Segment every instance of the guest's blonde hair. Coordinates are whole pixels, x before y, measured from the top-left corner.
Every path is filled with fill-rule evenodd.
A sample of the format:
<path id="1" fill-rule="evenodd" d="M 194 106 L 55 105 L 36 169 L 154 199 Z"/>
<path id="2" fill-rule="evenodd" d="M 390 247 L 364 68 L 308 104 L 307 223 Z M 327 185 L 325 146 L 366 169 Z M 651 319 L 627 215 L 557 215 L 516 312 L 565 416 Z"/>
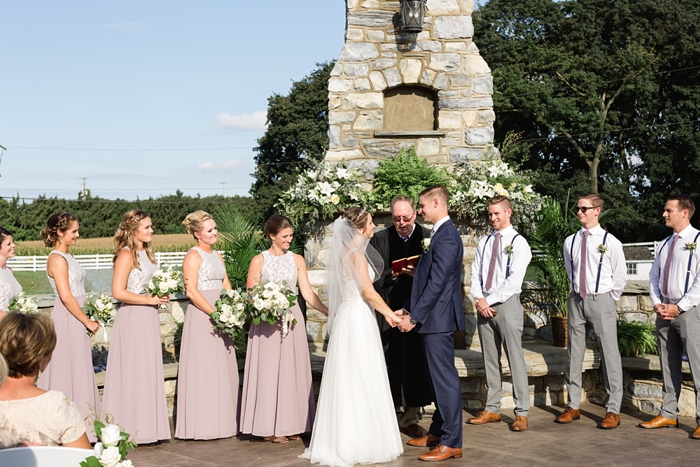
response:
<path id="1" fill-rule="evenodd" d="M 52 353 L 56 345 L 56 335 L 52 319 L 47 315 L 39 313 L 24 314 L 17 312 L 9 312 L 0 322 L 0 353 L 7 359 L 8 376 L 12 378 L 18 378 L 38 373 L 43 359 Z"/>
<path id="2" fill-rule="evenodd" d="M 188 214 L 182 223 L 185 227 L 186 232 L 194 236 L 195 240 L 198 240 L 194 234 L 203 230 L 203 223 L 208 220 L 213 219 L 212 215 L 207 212 L 202 210 L 199 210 Z"/>
<path id="3" fill-rule="evenodd" d="M 6 361 L 2 354 L 0 352 L 0 386 L 8 376 L 9 369 Z"/>
<path id="4" fill-rule="evenodd" d="M 128 247 L 132 255 L 134 268 L 141 269 L 139 262 L 139 253 L 135 238 L 135 234 L 139 227 L 142 220 L 151 218 L 146 212 L 134 209 L 125 213 L 114 236 L 115 248 L 113 258 L 113 263 L 115 262 L 119 253 L 123 248 Z M 150 242 L 143 243 L 144 249 L 151 263 L 156 264 L 155 256 L 152 251 Z"/>

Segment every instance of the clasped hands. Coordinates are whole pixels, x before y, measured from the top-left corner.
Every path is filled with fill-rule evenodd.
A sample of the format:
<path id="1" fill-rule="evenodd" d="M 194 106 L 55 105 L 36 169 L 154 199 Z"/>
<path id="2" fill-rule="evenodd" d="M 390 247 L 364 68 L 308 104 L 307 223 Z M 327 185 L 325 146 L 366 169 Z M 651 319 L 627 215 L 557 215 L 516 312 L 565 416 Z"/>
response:
<path id="1" fill-rule="evenodd" d="M 676 317 L 680 315 L 680 312 L 677 305 L 673 304 L 658 304 L 654 306 L 654 310 L 661 319 L 671 321 Z"/>
<path id="2" fill-rule="evenodd" d="M 477 310 L 482 317 L 487 318 L 493 318 L 497 314 L 496 310 L 491 307 L 488 303 L 485 297 L 482 297 L 477 300 L 476 304 Z"/>
<path id="3" fill-rule="evenodd" d="M 410 315 L 406 313 L 403 309 L 399 309 L 394 311 L 394 316 L 390 315 L 385 317 L 386 320 L 392 328 L 397 326 L 401 332 L 408 332 L 414 328 L 415 324 L 410 324 Z"/>

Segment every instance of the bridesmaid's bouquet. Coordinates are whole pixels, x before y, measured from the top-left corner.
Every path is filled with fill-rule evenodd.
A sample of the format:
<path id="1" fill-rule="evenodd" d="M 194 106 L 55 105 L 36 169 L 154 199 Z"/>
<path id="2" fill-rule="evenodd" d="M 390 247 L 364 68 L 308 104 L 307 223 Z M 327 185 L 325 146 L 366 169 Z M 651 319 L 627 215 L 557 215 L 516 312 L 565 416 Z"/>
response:
<path id="1" fill-rule="evenodd" d="M 220 299 L 215 302 L 216 311 L 212 312 L 210 316 L 214 323 L 213 329 L 221 333 L 230 336 L 233 340 L 236 330 L 241 328 L 245 325 L 246 315 L 246 309 L 248 305 L 248 298 L 247 294 L 238 289 L 232 290 L 223 290 Z"/>
<path id="2" fill-rule="evenodd" d="M 284 337 L 287 333 L 289 327 L 295 325 L 297 321 L 293 316 L 290 309 L 294 304 L 297 297 L 296 293 L 288 287 L 285 280 L 281 285 L 273 282 L 269 282 L 255 286 L 248 291 L 250 302 L 249 312 L 254 324 L 258 325 L 262 320 L 274 325 L 279 320 L 282 324 Z"/>
<path id="3" fill-rule="evenodd" d="M 184 287 L 183 276 L 181 271 L 173 268 L 173 266 L 168 266 L 167 270 L 159 269 L 155 271 L 151 279 L 144 287 L 144 292 L 148 294 L 155 295 L 159 297 L 184 292 Z M 166 305 L 161 305 L 160 307 L 166 308 Z"/>
<path id="4" fill-rule="evenodd" d="M 9 305 L 8 311 L 18 312 L 23 314 L 34 313 L 38 312 L 38 306 L 34 298 L 34 297 L 27 296 L 24 292 L 22 292 L 12 300 Z"/>
<path id="5" fill-rule="evenodd" d="M 135 442 L 129 439 L 130 435 L 122 430 L 118 425 L 110 423 L 107 416 L 103 422 L 95 418 L 94 425 L 94 430 L 96 435 L 99 440 L 94 447 L 94 455 L 86 458 L 84 461 L 80 462 L 80 467 L 133 467 L 132 461 L 124 459 L 129 451 L 132 450 L 137 446 Z"/>
<path id="6" fill-rule="evenodd" d="M 91 290 L 86 296 L 86 298 L 82 308 L 88 318 L 99 323 L 100 323 L 102 329 L 107 325 L 111 325 L 116 317 L 116 308 L 110 296 L 100 293 L 98 294 Z M 87 331 L 88 335 L 92 335 L 91 331 Z"/>

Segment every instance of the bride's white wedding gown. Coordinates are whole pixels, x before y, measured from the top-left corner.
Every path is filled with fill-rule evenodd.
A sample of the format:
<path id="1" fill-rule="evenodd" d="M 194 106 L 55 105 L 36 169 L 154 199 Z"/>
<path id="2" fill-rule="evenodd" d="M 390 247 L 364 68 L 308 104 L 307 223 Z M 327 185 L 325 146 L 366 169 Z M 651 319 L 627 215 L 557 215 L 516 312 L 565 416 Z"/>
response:
<path id="1" fill-rule="evenodd" d="M 301 457 L 328 466 L 350 466 L 354 464 L 387 462 L 396 459 L 404 451 L 389 385 L 384 355 L 374 310 L 362 297 L 353 280 L 349 279 L 344 284 L 344 299 L 336 313 L 329 341 L 310 446 Z"/>

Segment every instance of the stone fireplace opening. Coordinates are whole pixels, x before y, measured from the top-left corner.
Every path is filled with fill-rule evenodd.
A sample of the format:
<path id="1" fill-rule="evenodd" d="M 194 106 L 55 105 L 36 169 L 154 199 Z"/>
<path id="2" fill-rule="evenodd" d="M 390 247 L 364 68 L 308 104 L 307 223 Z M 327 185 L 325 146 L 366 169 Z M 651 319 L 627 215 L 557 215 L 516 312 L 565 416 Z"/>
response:
<path id="1" fill-rule="evenodd" d="M 438 129 L 438 99 L 437 92 L 427 87 L 406 85 L 384 90 L 384 120 L 383 131 L 390 132 L 433 131 Z"/>

